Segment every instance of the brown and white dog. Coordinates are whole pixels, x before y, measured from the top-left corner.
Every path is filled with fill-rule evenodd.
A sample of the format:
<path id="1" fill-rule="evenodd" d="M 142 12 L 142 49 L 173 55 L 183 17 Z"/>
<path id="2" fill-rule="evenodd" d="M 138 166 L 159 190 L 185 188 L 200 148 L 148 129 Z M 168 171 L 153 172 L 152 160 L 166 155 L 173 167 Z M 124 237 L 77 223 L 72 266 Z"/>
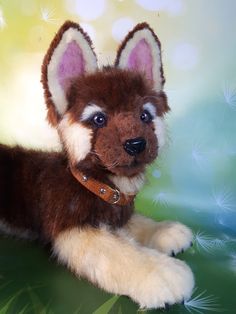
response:
<path id="1" fill-rule="evenodd" d="M 60 29 L 53 40 L 45 57 L 42 68 L 42 79 L 48 111 L 48 120 L 57 130 L 63 146 L 63 152 L 44 152 L 0 145 L 0 229 L 4 232 L 23 236 L 36 234 L 41 240 L 52 244 L 53 252 L 61 263 L 66 264 L 76 275 L 85 277 L 102 288 L 112 293 L 129 296 L 143 308 L 164 308 L 172 304 L 181 302 L 190 297 L 194 284 L 192 272 L 186 264 L 172 256 L 190 247 L 192 239 L 192 233 L 188 228 L 177 222 L 156 222 L 134 213 L 134 197 L 144 183 L 144 174 L 146 166 L 154 161 L 165 141 L 164 115 L 169 109 L 166 96 L 163 90 L 164 81 L 160 42 L 151 28 L 145 23 L 137 25 L 127 36 L 119 48 L 114 66 L 98 69 L 96 56 L 90 39 L 78 25 L 72 22 L 66 22 Z"/>

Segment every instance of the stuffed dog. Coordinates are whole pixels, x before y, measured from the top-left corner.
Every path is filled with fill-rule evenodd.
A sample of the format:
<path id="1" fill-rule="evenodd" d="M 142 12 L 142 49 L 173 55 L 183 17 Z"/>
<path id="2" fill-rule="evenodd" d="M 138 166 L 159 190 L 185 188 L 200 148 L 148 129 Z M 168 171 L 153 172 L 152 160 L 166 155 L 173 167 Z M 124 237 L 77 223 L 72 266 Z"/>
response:
<path id="1" fill-rule="evenodd" d="M 42 242 L 51 243 L 53 252 L 59 262 L 64 264 L 78 276 L 84 277 L 108 292 L 129 296 L 143 308 L 165 308 L 175 303 L 180 303 L 189 298 L 192 292 L 194 281 L 191 269 L 183 262 L 173 257 L 178 253 L 182 252 L 190 246 L 192 241 L 192 233 L 187 227 L 177 222 L 157 222 L 134 213 L 134 198 L 144 183 L 146 166 L 153 162 L 165 141 L 164 115 L 170 110 L 163 89 L 164 81 L 160 42 L 152 29 L 146 23 L 138 24 L 125 38 L 118 50 L 114 66 L 107 66 L 99 69 L 90 38 L 76 23 L 67 21 L 59 30 L 51 44 L 42 64 L 42 80 L 48 112 L 47 118 L 51 125 L 57 129 L 63 148 L 61 152 L 44 152 L 0 145 L 0 229 L 5 232 L 25 236 L 37 236 Z"/>

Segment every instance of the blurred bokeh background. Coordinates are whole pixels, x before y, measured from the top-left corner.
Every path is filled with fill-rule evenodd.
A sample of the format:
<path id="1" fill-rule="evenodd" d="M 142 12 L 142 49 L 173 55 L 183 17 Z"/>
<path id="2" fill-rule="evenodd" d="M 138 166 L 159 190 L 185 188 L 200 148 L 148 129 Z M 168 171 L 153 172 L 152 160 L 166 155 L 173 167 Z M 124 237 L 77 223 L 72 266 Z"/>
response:
<path id="1" fill-rule="evenodd" d="M 223 1 L 219 0 L 76 0 L 0 0 L 0 142 L 44 149 L 60 149 L 55 131 L 48 126 L 45 117 L 46 113 L 40 81 L 41 62 L 50 41 L 61 24 L 67 19 L 80 23 L 92 38 L 100 64 L 112 64 L 115 57 L 117 46 L 127 33 L 136 23 L 146 21 L 150 24 L 157 34 L 162 44 L 164 69 L 166 80 L 165 88 L 172 111 L 167 117 L 170 139 L 166 148 L 158 159 L 148 170 L 149 183 L 139 195 L 136 202 L 137 210 L 156 219 L 176 219 L 188 224 L 195 232 L 195 246 L 180 257 L 189 263 L 196 275 L 196 289 L 192 298 L 183 305 L 174 306 L 169 313 L 193 313 L 224 312 L 231 314 L 236 313 L 236 141 L 236 17 L 236 1 L 232 0 Z M 124 297 L 111 296 L 94 287 L 85 281 L 79 280 L 49 257 L 47 253 L 36 244 L 12 239 L 7 239 L 2 236 L 0 240 L 0 313 L 136 313 L 138 308 L 132 301 Z"/>

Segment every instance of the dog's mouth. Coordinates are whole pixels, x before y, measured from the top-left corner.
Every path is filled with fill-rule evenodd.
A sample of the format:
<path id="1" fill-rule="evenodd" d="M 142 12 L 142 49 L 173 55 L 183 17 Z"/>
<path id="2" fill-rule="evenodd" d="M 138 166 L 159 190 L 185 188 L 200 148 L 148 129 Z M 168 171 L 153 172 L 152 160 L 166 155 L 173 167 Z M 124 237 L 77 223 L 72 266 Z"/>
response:
<path id="1" fill-rule="evenodd" d="M 140 166 L 142 163 L 135 158 L 134 159 L 131 163 L 127 164 L 119 165 L 119 167 L 124 168 L 129 168 L 127 169 L 131 168 L 134 168 Z"/>
<path id="2" fill-rule="evenodd" d="M 95 159 L 94 160 L 96 165 L 108 171 L 112 174 L 129 177 L 137 175 L 145 171 L 146 166 L 150 164 L 157 156 L 157 150 L 155 153 L 149 152 L 145 152 L 134 156 L 130 156 L 127 154 L 121 152 L 120 154 L 114 154 L 111 159 L 106 158 L 109 154 L 109 150 L 106 154 L 95 151 L 92 155 Z"/>
<path id="3" fill-rule="evenodd" d="M 135 157 L 130 163 L 118 164 L 114 167 L 108 170 L 114 174 L 119 175 L 133 176 L 138 174 L 144 170 L 146 165 L 144 162 L 138 161 Z"/>

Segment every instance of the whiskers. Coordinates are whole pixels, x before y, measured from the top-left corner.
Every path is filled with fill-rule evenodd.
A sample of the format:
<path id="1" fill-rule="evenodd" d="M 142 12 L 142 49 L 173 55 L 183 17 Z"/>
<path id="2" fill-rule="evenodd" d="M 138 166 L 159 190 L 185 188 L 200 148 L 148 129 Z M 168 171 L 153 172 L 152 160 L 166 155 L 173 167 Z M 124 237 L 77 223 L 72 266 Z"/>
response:
<path id="1" fill-rule="evenodd" d="M 109 170 L 113 169 L 118 166 L 119 166 L 119 161 L 117 160 L 115 161 L 111 164 L 110 165 L 106 165 L 105 168 Z"/>
<path id="2" fill-rule="evenodd" d="M 95 157 L 99 163 L 99 166 L 104 169 L 109 170 L 113 169 L 118 166 L 119 166 L 119 160 L 115 160 L 115 161 L 109 164 L 104 165 L 101 160 L 101 155 L 99 154 L 95 151 L 90 151 L 90 154 L 95 156 Z"/>
<path id="3" fill-rule="evenodd" d="M 90 151 L 90 155 L 94 155 L 96 159 L 100 161 L 100 155 L 95 151 Z"/>

